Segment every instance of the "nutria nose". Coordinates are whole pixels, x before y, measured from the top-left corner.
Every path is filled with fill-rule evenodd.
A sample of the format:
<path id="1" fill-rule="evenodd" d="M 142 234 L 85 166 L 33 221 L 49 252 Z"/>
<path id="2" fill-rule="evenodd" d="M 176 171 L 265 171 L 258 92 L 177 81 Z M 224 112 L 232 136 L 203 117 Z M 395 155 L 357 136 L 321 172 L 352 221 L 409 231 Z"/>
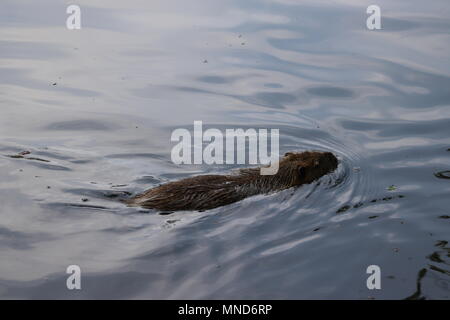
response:
<path id="1" fill-rule="evenodd" d="M 338 162 L 336 157 L 333 153 L 329 152 L 325 152 L 324 154 L 326 158 L 337 165 Z"/>

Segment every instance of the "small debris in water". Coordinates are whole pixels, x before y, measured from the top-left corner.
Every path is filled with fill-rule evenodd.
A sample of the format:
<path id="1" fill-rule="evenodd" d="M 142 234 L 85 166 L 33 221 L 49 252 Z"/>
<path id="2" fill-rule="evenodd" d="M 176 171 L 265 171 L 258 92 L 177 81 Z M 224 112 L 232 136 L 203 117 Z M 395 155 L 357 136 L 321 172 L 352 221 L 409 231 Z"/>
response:
<path id="1" fill-rule="evenodd" d="M 45 162 L 50 162 L 49 160 L 41 159 L 42 158 L 28 157 L 30 158 L 26 158 L 24 159 L 33 160 Z"/>
<path id="2" fill-rule="evenodd" d="M 360 202 L 356 204 L 352 207 L 354 208 L 358 208 L 364 205 L 362 204 L 364 203 Z"/>
<path id="3" fill-rule="evenodd" d="M 390 196 L 379 199 L 373 199 L 370 201 L 368 202 L 373 203 L 375 203 L 379 201 L 387 201 L 392 200 L 396 198 L 403 198 L 406 196 L 402 195 L 396 195 L 394 196 Z M 341 213 L 346 211 L 350 209 L 352 206 L 348 205 L 346 205 L 342 207 L 335 213 Z M 355 209 L 363 206 L 364 204 L 364 202 L 359 202 L 353 205 L 353 206 Z"/>
<path id="4" fill-rule="evenodd" d="M 205 59 L 204 61 L 203 59 L 203 63 L 208 63 L 208 60 Z"/>
<path id="5" fill-rule="evenodd" d="M 13 158 L 24 158 L 24 155 L 27 155 L 32 153 L 29 151 L 22 151 L 15 155 L 7 155 L 8 157 Z"/>
<path id="6" fill-rule="evenodd" d="M 450 217 L 449 215 L 441 215 L 443 216 L 439 216 L 439 218 L 444 219 L 449 219 Z"/>
<path id="7" fill-rule="evenodd" d="M 47 189 L 51 189 L 51 187 L 49 186 L 47 186 Z"/>
<path id="8" fill-rule="evenodd" d="M 353 170 L 355 172 L 360 172 L 361 170 L 361 168 L 359 167 L 354 167 Z"/>
<path id="9" fill-rule="evenodd" d="M 57 84 L 56 82 L 51 85 L 55 86 L 57 85 Z"/>
<path id="10" fill-rule="evenodd" d="M 448 171 L 443 171 L 435 173 L 434 174 L 437 178 L 446 179 L 450 179 L 450 170 L 446 170 Z"/>
<path id="11" fill-rule="evenodd" d="M 448 243 L 448 241 L 442 240 L 438 241 L 437 241 L 435 245 L 435 246 L 445 248 L 445 247 Z"/>
<path id="12" fill-rule="evenodd" d="M 397 190 L 397 187 L 394 185 L 392 185 L 388 187 L 387 190 L 389 191 L 393 191 Z"/>
<path id="13" fill-rule="evenodd" d="M 342 207 L 335 212 L 337 213 L 341 213 L 346 211 L 350 209 L 351 207 L 348 205 L 346 205 Z"/>
<path id="14" fill-rule="evenodd" d="M 374 219 L 378 217 L 379 216 L 375 215 L 374 216 L 370 216 L 367 218 L 371 219 Z"/>
<path id="15" fill-rule="evenodd" d="M 438 252 L 435 252 L 433 253 L 426 258 L 430 259 L 432 261 L 440 263 L 445 263 L 445 261 L 441 259 L 441 258 Z"/>
<path id="16" fill-rule="evenodd" d="M 87 198 L 82 198 L 81 200 L 84 202 L 88 202 L 90 200 Z"/>
<path id="17" fill-rule="evenodd" d="M 399 248 L 394 248 L 393 251 L 395 252 L 399 252 Z"/>
<path id="18" fill-rule="evenodd" d="M 23 151 L 15 155 L 5 155 L 11 158 L 20 159 L 24 159 L 40 161 L 45 162 L 50 162 L 49 160 L 41 159 L 42 158 L 30 157 L 25 157 L 23 156 L 28 155 L 32 153 L 29 151 Z"/>

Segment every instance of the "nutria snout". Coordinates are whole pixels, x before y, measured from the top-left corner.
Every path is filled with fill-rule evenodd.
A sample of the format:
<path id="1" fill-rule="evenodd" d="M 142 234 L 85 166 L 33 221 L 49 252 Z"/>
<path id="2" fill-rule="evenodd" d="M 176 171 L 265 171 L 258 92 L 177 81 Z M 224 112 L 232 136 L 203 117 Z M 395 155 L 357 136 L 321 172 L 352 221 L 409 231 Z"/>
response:
<path id="1" fill-rule="evenodd" d="M 128 205 L 167 211 L 188 210 L 206 210 L 230 204 L 236 202 L 253 195 L 270 193 L 310 183 L 337 168 L 338 162 L 337 158 L 330 152 L 307 151 L 299 153 L 289 151 L 279 162 L 279 171 L 274 175 L 260 175 L 260 168 L 241 169 L 237 174 L 225 175 L 200 175 L 168 183 L 148 190 L 143 193 L 125 201 Z"/>

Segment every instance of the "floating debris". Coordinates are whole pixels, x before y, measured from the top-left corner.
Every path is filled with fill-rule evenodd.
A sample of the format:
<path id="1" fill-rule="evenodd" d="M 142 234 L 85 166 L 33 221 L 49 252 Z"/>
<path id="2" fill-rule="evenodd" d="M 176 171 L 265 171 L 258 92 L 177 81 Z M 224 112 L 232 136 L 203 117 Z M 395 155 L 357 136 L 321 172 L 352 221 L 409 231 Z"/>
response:
<path id="1" fill-rule="evenodd" d="M 32 160 L 45 162 L 49 162 L 51 161 L 39 158 L 31 157 L 27 157 L 29 158 L 25 158 L 23 159 Z"/>
<path id="2" fill-rule="evenodd" d="M 345 212 L 353 207 L 354 208 L 356 209 L 362 207 L 364 204 L 364 202 L 359 202 L 355 204 L 351 206 L 352 205 L 346 205 L 337 210 L 336 213 L 341 213 Z M 395 196 L 388 196 L 383 198 L 377 199 L 373 199 L 368 202 L 373 203 L 375 203 L 379 201 L 387 201 L 392 200 L 398 198 L 403 198 L 406 196 L 402 195 L 397 195 Z"/>
<path id="3" fill-rule="evenodd" d="M 449 242 L 444 240 L 440 240 L 436 242 L 435 246 L 445 248 L 448 243 Z"/>
<path id="4" fill-rule="evenodd" d="M 13 158 L 24 158 L 24 155 L 27 155 L 32 153 L 29 151 L 22 151 L 15 155 L 7 155 L 8 157 Z"/>
<path id="5" fill-rule="evenodd" d="M 430 259 L 432 261 L 440 263 L 445 263 L 445 262 L 440 256 L 438 252 L 435 252 L 433 253 L 426 258 Z"/>
<path id="6" fill-rule="evenodd" d="M 362 202 L 359 202 L 352 207 L 354 208 L 358 208 L 364 205 L 363 204 Z"/>
<path id="7" fill-rule="evenodd" d="M 450 170 L 446 170 L 448 171 L 443 171 L 435 173 L 434 174 L 437 178 L 446 179 L 450 179 Z"/>
<path id="8" fill-rule="evenodd" d="M 340 213 L 345 212 L 351 208 L 349 205 L 346 205 L 342 207 L 336 211 L 336 213 Z"/>
<path id="9" fill-rule="evenodd" d="M 25 155 L 28 155 L 32 153 L 29 151 L 22 151 L 15 155 L 5 155 L 8 157 L 18 159 L 22 159 L 33 160 L 45 162 L 50 162 L 49 160 L 41 159 L 42 158 L 30 157 L 25 157 Z"/>
<path id="10" fill-rule="evenodd" d="M 388 187 L 387 190 L 389 191 L 393 191 L 397 190 L 397 187 L 394 185 L 392 185 Z"/>

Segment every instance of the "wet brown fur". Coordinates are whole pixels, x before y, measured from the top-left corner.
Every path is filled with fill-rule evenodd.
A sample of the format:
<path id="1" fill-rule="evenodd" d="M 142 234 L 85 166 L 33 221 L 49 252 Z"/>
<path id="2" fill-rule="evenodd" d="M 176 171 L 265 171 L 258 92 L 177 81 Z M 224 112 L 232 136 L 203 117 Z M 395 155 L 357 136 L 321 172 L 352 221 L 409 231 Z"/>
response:
<path id="1" fill-rule="evenodd" d="M 236 202 L 253 195 L 270 193 L 309 183 L 336 169 L 338 161 L 332 153 L 311 151 L 299 153 L 286 153 L 279 163 L 279 171 L 274 175 L 260 175 L 260 168 L 240 169 L 237 174 L 227 175 L 200 175 L 168 183 L 148 190 L 130 199 L 125 201 L 128 205 L 167 211 L 188 210 L 206 210 L 230 204 Z"/>

